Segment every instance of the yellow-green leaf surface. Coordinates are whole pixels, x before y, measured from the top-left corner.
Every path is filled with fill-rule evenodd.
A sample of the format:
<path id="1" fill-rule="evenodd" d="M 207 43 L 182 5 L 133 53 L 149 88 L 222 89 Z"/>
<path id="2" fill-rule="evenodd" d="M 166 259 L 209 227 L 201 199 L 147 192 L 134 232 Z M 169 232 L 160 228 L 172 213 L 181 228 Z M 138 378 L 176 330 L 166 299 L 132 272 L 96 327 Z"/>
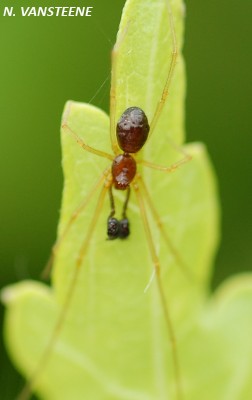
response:
<path id="1" fill-rule="evenodd" d="M 88 238 L 87 246 L 71 300 L 61 327 L 54 336 L 52 351 L 34 381 L 34 390 L 42 399 L 61 400 L 71 399 L 118 400 L 177 400 L 171 346 L 155 278 L 146 292 L 153 269 L 142 221 L 135 196 L 132 192 L 128 213 L 131 224 L 131 235 L 127 240 L 106 241 L 106 221 L 110 212 L 109 199 L 106 195 L 92 238 Z M 185 400 L 245 400 L 251 398 L 252 385 L 248 375 L 251 358 L 246 353 L 252 351 L 246 340 L 251 336 L 252 325 L 248 320 L 252 302 L 251 278 L 234 280 L 213 299 L 208 300 L 210 270 L 218 237 L 218 210 L 213 172 L 203 144 L 192 144 L 184 147 L 193 159 L 172 174 L 141 168 L 141 173 L 170 238 L 193 278 L 189 279 L 178 265 L 149 212 L 151 231 L 161 265 L 161 278 L 175 331 Z M 6 288 L 2 297 L 7 305 L 5 336 L 10 353 L 17 367 L 28 377 L 34 373 L 49 342 L 69 293 L 80 249 L 87 236 L 101 187 L 92 197 L 84 211 L 78 216 L 58 250 L 53 267 L 52 288 L 38 282 L 25 281 Z M 171 60 L 172 41 L 166 0 L 127 0 L 119 30 L 117 52 L 113 67 L 116 72 L 116 119 L 128 107 L 137 105 L 144 109 L 150 121 L 160 98 Z M 62 134 L 63 165 L 65 181 L 58 235 L 62 234 L 70 217 L 78 205 L 86 198 L 109 164 L 108 160 L 84 151 L 76 142 L 70 132 L 65 130 Z M 185 82 L 183 60 L 179 54 L 167 102 L 154 132 L 141 154 L 144 159 L 167 166 L 183 156 L 171 146 L 170 139 L 179 145 L 183 142 Z M 109 132 L 109 117 L 102 111 L 87 104 L 68 102 L 62 118 L 88 145 L 112 153 Z M 183 44 L 184 3 L 180 0 L 171 1 L 179 50 Z M 125 193 L 115 193 L 116 206 L 120 215 Z"/>

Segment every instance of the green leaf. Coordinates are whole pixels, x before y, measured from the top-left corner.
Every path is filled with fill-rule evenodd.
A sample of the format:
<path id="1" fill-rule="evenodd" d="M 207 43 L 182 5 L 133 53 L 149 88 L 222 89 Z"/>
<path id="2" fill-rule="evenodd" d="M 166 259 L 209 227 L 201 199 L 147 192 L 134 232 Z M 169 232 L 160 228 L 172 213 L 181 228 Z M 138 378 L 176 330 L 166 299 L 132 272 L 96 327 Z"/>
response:
<path id="1" fill-rule="evenodd" d="M 152 275 L 153 267 L 137 202 L 132 193 L 128 213 L 131 224 L 131 236 L 126 240 L 106 241 L 106 222 L 110 211 L 109 200 L 106 196 L 101 212 L 83 259 L 72 298 L 62 324 L 55 332 L 51 355 L 36 377 L 34 391 L 42 398 L 48 399 L 157 400 L 176 399 L 176 384 L 171 346 L 155 278 L 148 290 L 144 290 Z M 208 301 L 210 270 L 218 238 L 218 210 L 214 175 L 203 144 L 193 144 L 183 147 L 194 158 L 172 174 L 140 168 L 143 178 L 172 242 L 193 276 L 193 281 L 183 274 L 149 212 L 151 231 L 161 265 L 161 277 L 176 336 L 185 399 L 244 400 L 251 397 L 252 385 L 249 378 L 251 356 L 246 358 L 251 349 L 247 341 L 251 336 L 251 324 L 248 316 L 252 301 L 251 280 L 237 279 L 212 300 Z M 85 209 L 74 222 L 58 250 L 53 269 L 52 288 L 37 282 L 27 281 L 5 288 L 3 298 L 7 306 L 5 333 L 8 349 L 17 366 L 27 378 L 34 373 L 49 342 L 67 298 L 76 268 L 76 263 L 80 249 L 88 233 L 98 198 L 99 189 L 93 196 Z M 114 67 L 116 71 L 116 118 L 128 107 L 136 105 L 142 107 L 151 121 L 162 91 L 171 59 L 172 45 L 166 0 L 127 0 L 118 35 L 118 53 Z M 58 234 L 60 238 L 74 210 L 86 197 L 103 172 L 109 165 L 109 161 L 81 149 L 68 131 L 62 131 L 63 166 L 65 181 Z M 170 139 L 179 145 L 183 142 L 185 82 L 183 60 L 179 54 L 167 102 L 154 133 L 143 149 L 143 158 L 166 166 L 182 157 L 170 144 Z M 69 102 L 63 112 L 68 124 L 88 145 L 111 153 L 108 116 L 100 110 L 87 104 Z M 184 10 L 182 0 L 171 1 L 179 50 L 182 46 Z M 118 192 L 115 196 L 117 210 L 120 216 L 125 194 Z"/>

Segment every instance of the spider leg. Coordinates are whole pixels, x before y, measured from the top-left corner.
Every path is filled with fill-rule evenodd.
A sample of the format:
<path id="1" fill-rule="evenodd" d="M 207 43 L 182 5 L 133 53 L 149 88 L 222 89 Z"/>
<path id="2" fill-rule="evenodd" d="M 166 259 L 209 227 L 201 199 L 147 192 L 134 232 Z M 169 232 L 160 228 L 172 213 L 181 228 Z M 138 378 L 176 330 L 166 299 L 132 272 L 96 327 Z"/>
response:
<path id="1" fill-rule="evenodd" d="M 178 54 L 176 35 L 171 7 L 169 0 L 166 0 L 166 2 L 171 33 L 172 41 L 172 48 L 171 59 L 169 67 L 167 76 L 162 93 L 161 97 L 157 105 L 151 122 L 150 125 L 149 137 L 151 136 L 155 128 L 162 111 L 163 108 L 167 99 L 171 82 L 175 67 Z"/>
<path id="2" fill-rule="evenodd" d="M 66 319 L 67 314 L 72 299 L 75 292 L 76 285 L 83 262 L 91 239 L 98 221 L 103 205 L 106 194 L 111 184 L 111 181 L 107 180 L 104 185 L 100 192 L 97 204 L 93 215 L 84 241 L 80 249 L 76 262 L 75 266 L 64 301 L 57 320 L 53 330 L 46 347 L 38 363 L 37 368 L 33 372 L 17 399 L 18 400 L 27 400 L 30 398 L 33 389 L 40 375 L 46 366 L 51 356 L 57 339 L 60 333 Z"/>
<path id="3" fill-rule="evenodd" d="M 145 183 L 140 174 L 138 174 L 138 180 L 144 194 L 145 198 L 153 217 L 155 222 L 163 237 L 163 238 L 171 252 L 177 264 L 180 268 L 182 272 L 190 281 L 194 281 L 194 278 L 190 270 L 181 257 L 179 253 L 168 235 L 164 226 L 156 209 L 150 196 L 150 194 L 145 184 Z"/>
<path id="4" fill-rule="evenodd" d="M 44 269 L 42 272 L 41 277 L 44 279 L 48 279 L 49 276 L 51 271 L 53 262 L 60 246 L 67 235 L 73 223 L 74 222 L 89 203 L 96 191 L 105 180 L 108 175 L 110 168 L 109 168 L 104 171 L 104 173 L 100 177 L 93 187 L 89 192 L 82 203 L 78 205 L 79 206 L 75 209 L 67 223 L 62 233 L 57 239 L 52 248 L 50 256 Z"/>
<path id="5" fill-rule="evenodd" d="M 173 163 L 169 166 L 164 166 L 160 165 L 141 159 L 137 159 L 136 162 L 146 167 L 162 171 L 168 173 L 173 172 L 183 165 L 190 161 L 192 158 L 192 156 L 186 153 L 183 149 L 179 148 L 177 150 L 181 152 L 184 156 L 184 157 L 177 161 Z"/>
<path id="6" fill-rule="evenodd" d="M 181 400 L 183 399 L 181 383 L 180 369 L 180 365 L 177 352 L 176 342 L 175 335 L 165 294 L 160 274 L 160 263 L 156 251 L 148 220 L 145 206 L 143 197 L 139 186 L 137 180 L 133 183 L 133 187 L 138 201 L 140 211 L 142 218 L 147 241 L 150 253 L 152 259 L 155 276 L 157 283 L 159 293 L 168 332 L 172 348 L 172 355 L 175 374 L 177 400 Z"/>
<path id="7" fill-rule="evenodd" d="M 116 124 L 115 120 L 116 112 L 116 83 L 117 75 L 116 77 L 117 60 L 118 52 L 121 44 L 124 39 L 126 32 L 127 32 L 129 23 L 128 23 L 125 29 L 119 37 L 118 37 L 116 42 L 112 50 L 111 55 L 111 66 L 112 64 L 111 73 L 111 78 L 110 101 L 110 134 L 111 144 L 113 152 L 117 155 L 120 151 L 117 140 L 116 135 Z"/>
<path id="8" fill-rule="evenodd" d="M 68 115 L 70 110 L 71 104 L 71 102 L 68 102 L 68 108 L 65 113 L 64 116 L 62 123 L 62 126 L 61 126 L 64 131 L 68 131 L 74 138 L 79 145 L 85 150 L 89 152 L 97 155 L 101 157 L 109 159 L 111 161 L 113 161 L 114 157 L 110 154 L 100 150 L 91 147 L 84 142 L 75 131 L 71 129 L 71 128 L 68 124 Z"/>

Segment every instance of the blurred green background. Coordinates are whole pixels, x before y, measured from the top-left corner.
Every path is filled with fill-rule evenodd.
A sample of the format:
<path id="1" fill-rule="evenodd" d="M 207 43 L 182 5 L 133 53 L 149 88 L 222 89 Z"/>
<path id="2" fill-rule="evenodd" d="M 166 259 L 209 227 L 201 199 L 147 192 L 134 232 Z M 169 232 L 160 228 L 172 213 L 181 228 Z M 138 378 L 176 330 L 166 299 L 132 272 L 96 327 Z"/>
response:
<path id="1" fill-rule="evenodd" d="M 26 278 L 37 278 L 45 263 L 54 240 L 59 212 L 62 184 L 59 126 L 64 103 L 67 99 L 89 102 L 110 73 L 110 53 L 117 29 L 124 0 L 99 0 L 71 2 L 54 2 L 18 1 L 5 2 L 5 6 L 52 5 L 92 5 L 94 9 L 92 18 L 42 18 L 2 17 L 3 6 L 1 6 L 0 39 L 1 62 L 0 67 L 0 113 L 1 117 L 0 150 L 0 221 L 1 237 L 0 250 L 1 286 Z M 228 0 L 203 2 L 199 0 L 187 3 L 186 36 L 184 52 L 187 66 L 188 88 L 186 105 L 187 117 L 187 136 L 189 141 L 204 141 L 207 145 L 218 175 L 222 208 L 222 240 L 216 263 L 212 286 L 216 287 L 226 276 L 234 273 L 251 270 L 251 239 L 252 235 L 251 208 L 251 89 L 252 54 L 251 50 L 252 26 L 251 21 L 252 5 L 251 0 L 233 1 Z M 8 360 L 1 341 L 0 396 L 2 400 L 12 400 L 22 385 L 22 381 Z M 92 103 L 109 111 L 109 78 Z M 3 318 L 3 309 L 1 305 L 1 322 Z"/>

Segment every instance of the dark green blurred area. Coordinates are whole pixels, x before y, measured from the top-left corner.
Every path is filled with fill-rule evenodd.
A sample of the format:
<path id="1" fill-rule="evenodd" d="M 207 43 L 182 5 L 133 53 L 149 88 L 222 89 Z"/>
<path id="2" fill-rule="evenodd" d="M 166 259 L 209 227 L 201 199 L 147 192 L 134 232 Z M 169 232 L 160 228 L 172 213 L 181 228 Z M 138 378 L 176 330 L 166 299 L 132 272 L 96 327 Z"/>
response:
<path id="1" fill-rule="evenodd" d="M 48 2 L 38 3 L 34 1 L 19 1 L 5 2 L 5 6 L 52 5 L 94 6 L 93 16 L 89 18 L 44 18 L 0 17 L 0 50 L 1 54 L 0 75 L 0 108 L 1 122 L 0 145 L 0 180 L 1 184 L 0 213 L 1 244 L 0 249 L 1 287 L 9 283 L 28 278 L 38 278 L 49 254 L 55 235 L 59 211 L 62 186 L 59 127 L 64 104 L 67 99 L 89 102 L 110 72 L 110 51 L 114 42 L 124 0 L 99 0 L 71 2 Z M 251 211 L 251 88 L 252 54 L 251 50 L 252 26 L 251 21 L 252 5 L 251 0 L 244 0 L 238 3 L 230 0 L 205 2 L 195 0 L 187 4 L 186 38 L 184 54 L 186 59 L 188 79 L 187 110 L 187 133 L 189 141 L 202 141 L 206 143 L 218 175 L 222 208 L 222 241 L 217 259 L 213 287 L 217 285 L 227 276 L 236 272 L 251 270 L 251 240 L 252 234 Z M 12 400 L 22 384 L 20 379 L 8 360 L 2 346 L 1 356 L 0 396 L 2 400 Z M 109 79 L 92 103 L 109 111 Z M 2 16 L 3 5 L 0 10 Z"/>

